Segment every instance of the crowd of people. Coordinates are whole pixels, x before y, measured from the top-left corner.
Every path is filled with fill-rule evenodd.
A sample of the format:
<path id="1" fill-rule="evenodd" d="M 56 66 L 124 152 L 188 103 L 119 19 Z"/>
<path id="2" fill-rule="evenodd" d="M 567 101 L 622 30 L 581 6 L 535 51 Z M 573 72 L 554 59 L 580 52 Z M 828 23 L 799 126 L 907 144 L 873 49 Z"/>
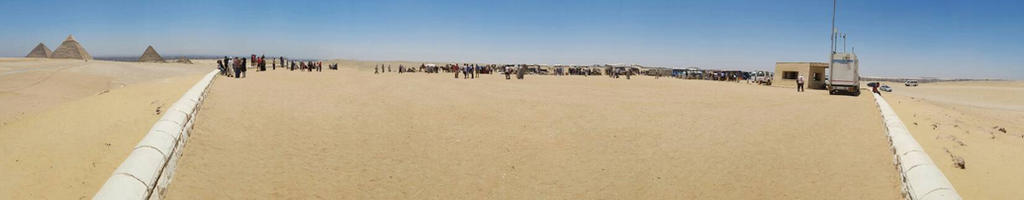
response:
<path id="1" fill-rule="evenodd" d="M 408 67 L 399 64 L 397 73 L 423 72 L 424 73 L 453 73 L 454 78 L 458 79 L 462 73 L 462 79 L 475 79 L 481 76 L 479 74 L 491 74 L 496 71 L 505 74 L 507 79 L 511 79 L 511 75 L 514 73 L 517 79 L 524 79 L 527 70 L 524 66 L 514 65 L 499 66 L 495 65 L 463 64 L 447 64 L 440 66 L 433 64 L 422 64 L 418 67 L 420 68 Z M 392 72 L 392 65 L 379 64 L 374 66 L 374 73 L 377 74 Z"/>
<path id="2" fill-rule="evenodd" d="M 428 64 L 421 64 L 418 68 L 401 65 L 398 66 L 398 73 L 420 72 L 425 73 L 453 73 L 453 78 L 459 78 L 461 73 L 462 79 L 474 79 L 480 77 L 480 74 L 503 73 L 509 81 L 514 75 L 516 79 L 524 79 L 526 74 L 546 74 L 558 76 L 565 76 L 576 75 L 580 76 L 607 75 L 612 78 L 618 78 L 622 77 L 629 79 L 639 74 L 638 70 L 634 70 L 627 68 L 615 68 L 611 67 L 605 68 L 569 67 L 542 68 L 534 65 L 522 65 L 518 64 L 500 65 L 490 65 L 470 64 L 465 63 L 461 64 L 446 64 L 442 65 Z M 392 66 L 385 64 L 379 64 L 374 66 L 374 73 L 378 74 L 392 72 Z"/>
<path id="3" fill-rule="evenodd" d="M 507 81 L 511 80 L 514 75 L 516 79 L 523 80 L 528 73 L 551 74 L 556 76 L 577 75 L 585 76 L 605 74 L 611 78 L 619 78 L 623 76 L 627 79 L 641 74 L 634 69 L 620 67 L 592 68 L 572 67 L 566 68 L 560 67 L 545 71 L 538 68 L 529 68 L 525 65 L 483 65 L 462 63 L 464 64 L 446 64 L 442 66 L 431 64 L 422 64 L 417 68 L 398 64 L 397 71 L 393 71 L 391 65 L 381 64 L 374 66 L 374 73 L 378 74 L 394 72 L 400 73 L 411 73 L 415 72 L 430 73 L 453 73 L 454 78 L 459 79 L 461 74 L 463 79 L 476 79 L 482 74 L 490 74 L 497 72 L 504 74 Z M 267 71 L 267 58 L 253 54 L 249 57 L 225 57 L 217 62 L 221 75 L 238 79 L 246 77 L 248 69 L 252 68 L 258 71 Z M 287 60 L 283 57 L 270 58 L 271 70 L 277 70 L 279 62 L 281 68 L 293 71 L 297 70 L 311 72 L 315 71 L 321 72 L 323 68 L 323 63 L 319 61 L 303 61 Z M 749 79 L 749 75 L 727 71 L 717 72 L 687 73 L 681 76 L 688 79 L 698 79 L 730 81 L 737 81 L 745 79 Z M 804 92 L 805 79 L 802 75 L 796 78 L 797 92 Z M 328 70 L 338 70 L 338 64 L 328 64 Z"/>
<path id="4" fill-rule="evenodd" d="M 232 57 L 230 58 L 226 56 L 222 59 L 217 60 L 218 67 L 221 75 L 238 79 L 246 77 L 246 73 L 250 67 L 251 68 L 257 71 L 267 71 L 267 58 L 263 55 L 258 56 L 253 54 L 248 57 Z M 306 61 L 286 60 L 283 56 L 276 58 L 270 58 L 270 70 L 276 70 L 280 64 L 280 68 L 295 71 L 295 70 L 311 72 L 315 71 L 320 72 L 323 70 L 323 62 L 319 61 Z M 328 70 L 338 70 L 338 64 L 328 64 Z"/>

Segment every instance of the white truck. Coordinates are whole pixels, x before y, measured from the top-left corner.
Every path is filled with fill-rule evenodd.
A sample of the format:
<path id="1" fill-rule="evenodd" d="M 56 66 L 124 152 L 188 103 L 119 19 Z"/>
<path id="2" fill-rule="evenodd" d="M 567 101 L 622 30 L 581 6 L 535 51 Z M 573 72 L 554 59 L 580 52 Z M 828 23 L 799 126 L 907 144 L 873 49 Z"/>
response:
<path id="1" fill-rule="evenodd" d="M 760 85 L 771 85 L 772 73 L 773 72 L 761 71 L 756 71 L 751 79 L 754 83 L 756 83 Z"/>
<path id="2" fill-rule="evenodd" d="M 859 74 L 859 62 L 856 55 L 853 53 L 834 53 L 832 55 L 829 78 L 826 84 L 831 95 L 843 93 L 851 94 L 858 97 L 860 93 Z"/>

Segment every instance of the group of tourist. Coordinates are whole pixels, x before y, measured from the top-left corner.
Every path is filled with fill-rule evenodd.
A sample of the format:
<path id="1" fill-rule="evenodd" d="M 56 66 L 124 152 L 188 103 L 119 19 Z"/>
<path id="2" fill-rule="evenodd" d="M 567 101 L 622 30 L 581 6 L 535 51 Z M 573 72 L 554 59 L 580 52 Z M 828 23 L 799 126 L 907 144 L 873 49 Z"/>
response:
<path id="1" fill-rule="evenodd" d="M 322 62 L 306 61 L 305 62 L 301 61 L 300 60 L 297 64 L 294 60 L 290 64 L 289 70 L 293 71 L 297 69 L 300 71 L 306 71 L 310 72 L 314 71 L 321 72 L 322 70 Z M 329 68 L 336 69 L 336 67 L 334 66 L 329 66 Z"/>
<path id="2" fill-rule="evenodd" d="M 477 71 L 477 66 L 473 65 L 463 64 L 462 68 L 457 64 L 453 64 L 455 65 L 451 65 L 451 71 L 455 72 L 453 76 L 457 79 L 460 77 L 458 76 L 460 72 L 463 74 L 463 79 L 475 79 L 478 75 Z"/>
<path id="3" fill-rule="evenodd" d="M 555 72 L 554 75 L 560 76 L 571 75 L 575 75 L 588 76 L 593 75 L 600 74 L 599 70 L 594 69 L 590 69 L 579 67 L 566 67 L 568 68 L 558 67 L 560 68 L 555 68 Z"/>
<path id="4" fill-rule="evenodd" d="M 524 79 L 527 70 L 523 65 L 506 65 L 503 67 L 498 67 L 494 65 L 458 64 L 447 64 L 443 67 L 432 64 L 421 64 L 418 71 L 428 73 L 453 72 L 454 78 L 458 79 L 461 72 L 463 79 L 474 79 L 480 76 L 481 73 L 488 74 L 496 70 L 500 71 L 504 74 L 506 79 L 510 80 L 513 74 L 515 74 L 516 79 Z M 246 78 L 247 64 L 259 71 L 266 71 L 266 58 L 262 55 L 258 57 L 253 53 L 249 58 L 241 57 L 243 58 L 236 57 L 232 58 L 224 57 L 223 60 L 217 60 L 221 75 L 229 77 L 240 78 Z M 294 61 L 286 62 L 283 56 L 276 59 L 271 59 L 271 69 L 275 71 L 279 60 L 282 68 L 286 68 L 292 71 L 296 70 L 312 72 L 313 71 L 321 72 L 323 63 L 318 61 Z M 593 74 L 601 74 L 599 72 L 588 69 L 576 68 L 569 68 L 565 71 L 561 68 L 556 68 L 555 75 L 580 75 L 587 76 Z M 605 74 L 612 78 L 618 78 L 622 76 L 629 80 L 634 75 L 634 71 L 623 68 L 614 68 L 610 67 L 605 69 Z M 393 71 L 391 65 L 380 64 L 374 66 L 374 73 L 377 74 Z M 805 78 L 801 75 L 796 80 L 798 93 L 804 91 Z M 416 68 L 399 65 L 397 73 L 417 72 Z M 721 73 L 721 75 L 717 74 L 713 74 L 714 77 L 730 77 L 730 80 L 739 80 L 739 75 Z M 338 70 L 338 64 L 328 64 L 329 70 Z"/>
<path id="5" fill-rule="evenodd" d="M 490 74 L 495 71 L 499 71 L 506 75 L 506 79 L 510 79 L 514 73 L 517 79 L 524 79 L 527 70 L 524 66 L 512 65 L 507 65 L 503 67 L 499 67 L 496 65 L 461 64 L 447 64 L 443 66 L 439 66 L 432 64 L 421 64 L 417 71 L 417 69 L 413 67 L 407 67 L 399 64 L 397 73 L 419 72 L 430 73 L 441 73 L 441 71 L 448 73 L 453 73 L 454 78 L 458 79 L 461 72 L 462 76 L 462 79 L 474 79 L 481 76 L 479 74 Z M 392 72 L 392 68 L 391 65 L 380 64 L 374 66 L 374 73 L 377 74 Z"/>
<path id="6" fill-rule="evenodd" d="M 233 57 L 235 58 L 229 58 L 225 56 L 222 60 L 217 60 L 218 66 L 219 71 L 220 69 L 220 74 L 229 77 L 240 78 L 244 78 L 247 70 L 246 64 L 248 59 L 244 58 Z"/>
<path id="7" fill-rule="evenodd" d="M 217 60 L 218 67 L 221 75 L 236 78 L 245 78 L 247 70 L 251 67 L 259 71 L 267 71 L 267 61 L 271 61 L 271 70 L 276 70 L 279 62 L 281 68 L 293 71 L 297 70 L 310 72 L 314 71 L 321 72 L 323 68 L 323 62 L 317 61 L 297 61 L 291 60 L 286 62 L 285 57 L 280 57 L 276 59 L 272 58 L 268 60 L 264 55 L 257 56 L 253 54 L 249 57 L 236 57 L 230 58 L 225 56 L 221 61 L 221 59 Z M 329 64 L 328 67 L 331 70 L 338 70 L 338 64 Z"/>

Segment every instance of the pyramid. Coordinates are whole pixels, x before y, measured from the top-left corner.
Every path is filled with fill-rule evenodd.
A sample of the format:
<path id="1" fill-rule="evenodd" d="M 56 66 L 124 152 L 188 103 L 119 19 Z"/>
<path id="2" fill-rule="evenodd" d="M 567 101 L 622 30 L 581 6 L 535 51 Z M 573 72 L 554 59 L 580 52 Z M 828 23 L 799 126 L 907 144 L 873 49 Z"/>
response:
<path id="1" fill-rule="evenodd" d="M 193 62 L 189 59 L 183 56 L 181 58 L 176 60 L 175 62 L 180 63 L 189 64 L 193 64 Z"/>
<path id="2" fill-rule="evenodd" d="M 74 36 L 69 35 L 67 39 L 60 44 L 53 52 L 50 58 L 80 59 L 87 60 L 91 60 L 93 59 L 88 53 L 73 37 Z"/>
<path id="3" fill-rule="evenodd" d="M 155 50 L 152 46 L 148 46 L 138 60 L 138 62 L 165 62 L 165 61 Z"/>
<path id="4" fill-rule="evenodd" d="M 39 43 L 34 49 L 30 51 L 30 53 L 25 57 L 30 58 L 48 58 L 51 56 L 52 52 L 49 48 L 42 43 Z"/>

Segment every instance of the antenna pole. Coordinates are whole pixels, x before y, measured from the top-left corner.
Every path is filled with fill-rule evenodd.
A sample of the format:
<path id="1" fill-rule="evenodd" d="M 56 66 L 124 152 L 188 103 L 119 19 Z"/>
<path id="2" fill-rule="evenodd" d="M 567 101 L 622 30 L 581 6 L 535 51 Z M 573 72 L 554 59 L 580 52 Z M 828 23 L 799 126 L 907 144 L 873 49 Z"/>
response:
<path id="1" fill-rule="evenodd" d="M 847 34 L 843 33 L 842 36 L 844 44 L 843 47 L 844 47 L 843 51 L 844 50 L 843 52 L 845 53 L 847 48 L 845 47 L 847 47 L 846 38 L 847 40 L 846 35 Z"/>
<path id="2" fill-rule="evenodd" d="M 835 22 L 836 14 L 837 0 L 833 0 L 833 8 L 832 23 L 832 27 L 830 30 L 831 37 L 830 42 L 830 49 L 828 57 L 829 69 L 832 69 L 832 65 L 833 55 L 835 52 L 835 41 L 836 37 Z"/>

